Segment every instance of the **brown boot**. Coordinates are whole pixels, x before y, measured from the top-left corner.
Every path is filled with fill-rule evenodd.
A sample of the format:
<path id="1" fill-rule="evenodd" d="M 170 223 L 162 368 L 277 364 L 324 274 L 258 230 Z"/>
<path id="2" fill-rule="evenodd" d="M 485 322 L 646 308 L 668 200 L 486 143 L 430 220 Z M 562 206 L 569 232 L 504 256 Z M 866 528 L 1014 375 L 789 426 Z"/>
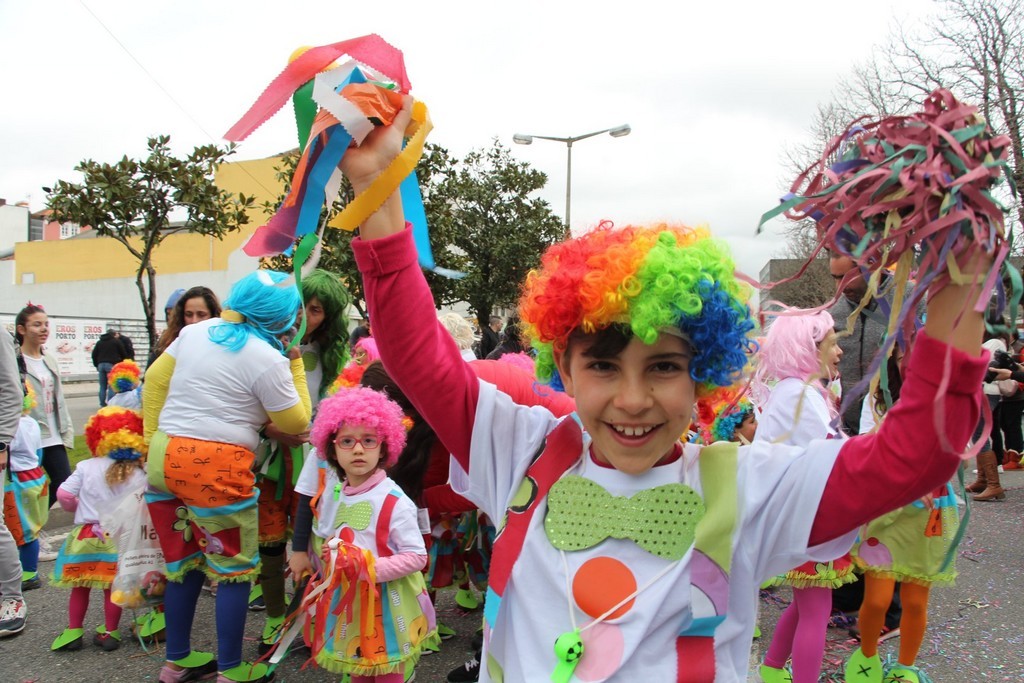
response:
<path id="1" fill-rule="evenodd" d="M 973 483 L 965 487 L 966 491 L 972 493 L 980 493 L 987 488 L 987 481 L 984 470 L 981 464 L 983 460 L 983 456 L 987 453 L 993 453 L 991 450 L 978 454 L 976 463 L 977 471 L 977 478 Z"/>
<path id="2" fill-rule="evenodd" d="M 973 501 L 986 502 L 1005 499 L 1005 492 L 1000 484 L 997 459 L 994 451 L 986 451 L 977 456 L 979 473 L 983 473 L 987 486 L 984 491 L 973 497 Z"/>

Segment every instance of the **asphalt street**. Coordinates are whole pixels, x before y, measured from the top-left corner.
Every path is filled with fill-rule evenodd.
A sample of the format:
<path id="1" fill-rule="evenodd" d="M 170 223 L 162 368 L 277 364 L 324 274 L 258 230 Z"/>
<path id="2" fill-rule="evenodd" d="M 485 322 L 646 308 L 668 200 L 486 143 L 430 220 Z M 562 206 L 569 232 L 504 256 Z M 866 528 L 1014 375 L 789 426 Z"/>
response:
<path id="1" fill-rule="evenodd" d="M 1002 474 L 1009 495 L 1004 502 L 973 505 L 968 531 L 956 561 L 960 575 L 955 587 L 932 591 L 929 629 L 918 662 L 936 683 L 970 683 L 976 681 L 1024 681 L 1024 533 L 1024 471 Z M 18 636 L 0 640 L 0 683 L 89 683 L 156 680 L 163 656 L 159 644 L 146 650 L 130 639 L 117 651 L 108 654 L 88 644 L 77 653 L 52 653 L 49 645 L 65 626 L 68 592 L 44 584 L 43 588 L 27 593 L 28 627 Z M 469 643 L 480 622 L 480 611 L 467 613 L 456 607 L 451 592 L 443 592 L 439 599 L 439 618 L 458 631 L 457 637 L 443 644 L 441 653 L 421 659 L 416 678 L 421 683 L 441 683 L 446 673 L 469 657 Z M 771 636 L 772 627 L 790 598 L 786 589 L 763 593 L 759 622 L 765 636 L 752 647 L 750 681 L 758 681 L 754 671 Z M 842 664 L 857 644 L 842 628 L 830 628 L 823 681 L 842 681 Z M 339 678 L 291 656 L 278 668 L 276 680 L 285 682 L 335 681 Z M 196 616 L 193 645 L 198 649 L 214 650 L 213 598 L 204 592 Z M 71 389 L 68 393 L 78 432 L 97 404 L 91 386 Z M 256 641 L 264 623 L 263 613 L 250 613 L 246 626 L 246 657 L 255 657 Z M 58 535 L 71 528 L 71 517 L 55 509 L 46 530 Z M 99 596 L 95 593 L 86 621 L 87 631 L 103 620 Z M 881 645 L 883 657 L 898 652 L 898 638 Z M 131 613 L 126 611 L 121 623 L 124 630 L 130 623 Z M 53 565 L 42 564 L 42 575 Z"/>

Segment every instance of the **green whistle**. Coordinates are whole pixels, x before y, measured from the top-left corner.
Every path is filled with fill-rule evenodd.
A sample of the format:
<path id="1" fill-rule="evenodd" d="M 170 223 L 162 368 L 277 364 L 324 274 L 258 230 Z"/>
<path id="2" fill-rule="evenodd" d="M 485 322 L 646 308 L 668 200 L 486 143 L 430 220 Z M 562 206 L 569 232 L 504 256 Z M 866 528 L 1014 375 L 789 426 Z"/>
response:
<path id="1" fill-rule="evenodd" d="M 555 654 L 558 663 L 551 677 L 552 683 L 569 683 L 578 664 L 583 654 L 584 646 L 578 629 L 573 631 L 564 633 L 557 638 L 554 645 Z"/>

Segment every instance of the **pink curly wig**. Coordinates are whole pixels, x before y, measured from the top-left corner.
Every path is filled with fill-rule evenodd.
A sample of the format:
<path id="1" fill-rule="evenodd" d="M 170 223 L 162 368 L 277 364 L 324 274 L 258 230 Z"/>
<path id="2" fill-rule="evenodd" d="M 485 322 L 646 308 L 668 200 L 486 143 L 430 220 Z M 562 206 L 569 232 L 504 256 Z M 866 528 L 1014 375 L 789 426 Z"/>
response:
<path id="1" fill-rule="evenodd" d="M 769 327 L 761 347 L 752 388 L 756 400 L 761 403 L 767 398 L 769 382 L 792 378 L 806 382 L 822 374 L 819 345 L 834 330 L 834 320 L 828 312 L 822 311 L 817 313 L 778 316 Z"/>
<path id="2" fill-rule="evenodd" d="M 317 415 L 311 431 L 311 442 L 317 450 L 318 457 L 325 459 L 329 449 L 333 447 L 332 438 L 343 425 L 362 426 L 375 430 L 387 449 L 387 459 L 384 465 L 391 466 L 396 462 L 406 443 L 406 432 L 403 422 L 404 415 L 399 405 L 380 392 L 365 387 L 358 386 L 349 388 L 342 388 L 336 393 L 320 402 Z"/>
<path id="3" fill-rule="evenodd" d="M 366 351 L 367 355 L 367 359 L 363 366 L 368 365 L 373 362 L 380 359 L 380 355 L 377 346 L 376 341 L 371 337 L 362 337 L 356 344 L 354 348 L 355 350 L 362 349 Z"/>

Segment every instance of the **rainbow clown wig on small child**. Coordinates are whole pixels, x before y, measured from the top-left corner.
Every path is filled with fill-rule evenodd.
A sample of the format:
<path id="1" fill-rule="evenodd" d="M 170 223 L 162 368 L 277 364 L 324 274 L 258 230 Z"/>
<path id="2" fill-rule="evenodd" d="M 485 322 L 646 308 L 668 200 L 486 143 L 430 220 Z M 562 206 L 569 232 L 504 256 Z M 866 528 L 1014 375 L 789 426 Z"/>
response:
<path id="1" fill-rule="evenodd" d="M 609 222 L 584 235 L 550 247 L 543 256 L 541 268 L 530 273 L 520 305 L 521 322 L 537 353 L 536 377 L 558 389 L 564 389 L 555 361 L 556 353 L 564 354 L 574 339 L 596 334 L 596 344 L 612 355 L 625 347 L 634 335 L 646 344 L 654 344 L 661 332 L 681 337 L 694 354 L 688 368 L 699 399 L 719 387 L 732 385 L 739 378 L 754 347 L 749 334 L 755 329 L 748 306 L 749 288 L 735 278 L 735 265 L 725 244 L 711 237 L 708 229 L 661 225 L 613 229 Z"/>
<path id="2" fill-rule="evenodd" d="M 90 589 L 95 588 L 104 590 L 104 626 L 96 631 L 92 643 L 106 651 L 118 649 L 121 637 L 118 628 L 122 608 L 111 601 L 111 587 L 116 574 L 118 551 L 115 540 L 100 528 L 99 516 L 127 492 L 143 486 L 146 481 L 142 463 L 146 450 L 143 437 L 143 419 L 138 412 L 120 407 L 108 406 L 101 409 L 88 420 L 85 429 L 85 439 L 93 458 L 79 463 L 75 471 L 59 488 L 58 499 L 65 510 L 75 512 L 75 525 L 60 550 L 49 583 L 71 589 L 67 628 L 52 642 L 51 651 L 67 651 L 81 649 L 84 632 L 84 619 L 88 607 Z"/>
<path id="3" fill-rule="evenodd" d="M 735 441 L 745 445 L 752 442 L 757 425 L 757 420 L 754 407 L 749 398 L 741 394 L 742 387 L 724 388 L 698 401 L 697 415 L 701 440 L 706 444 L 724 441 Z"/>
<path id="4" fill-rule="evenodd" d="M 135 410 L 141 410 L 142 403 L 141 392 L 141 372 L 139 366 L 132 360 L 123 360 L 113 366 L 108 375 L 108 386 L 113 395 L 108 401 L 108 405 L 118 406 Z"/>
<path id="5" fill-rule="evenodd" d="M 378 446 L 367 446 L 365 438 L 370 437 L 379 445 L 378 461 L 373 469 L 391 466 L 396 462 L 406 443 L 406 431 L 403 421 L 404 415 L 399 405 L 380 392 L 364 387 L 340 388 L 336 393 L 321 402 L 311 432 L 310 440 L 320 458 L 326 460 L 337 472 L 340 479 L 345 480 L 346 474 L 336 455 L 335 444 L 344 438 L 351 439 L 351 444 L 347 450 L 351 451 L 357 441 L 363 440 L 363 450 L 373 452 Z M 338 436 L 347 427 L 350 435 Z"/>
<path id="6" fill-rule="evenodd" d="M 146 448 L 143 436 L 143 420 L 140 412 L 119 406 L 106 406 L 89 418 L 85 428 L 85 437 L 87 446 L 95 458 L 108 457 L 116 462 L 107 470 L 106 478 L 108 485 L 113 487 L 127 480 L 135 469 L 142 469 Z"/>

